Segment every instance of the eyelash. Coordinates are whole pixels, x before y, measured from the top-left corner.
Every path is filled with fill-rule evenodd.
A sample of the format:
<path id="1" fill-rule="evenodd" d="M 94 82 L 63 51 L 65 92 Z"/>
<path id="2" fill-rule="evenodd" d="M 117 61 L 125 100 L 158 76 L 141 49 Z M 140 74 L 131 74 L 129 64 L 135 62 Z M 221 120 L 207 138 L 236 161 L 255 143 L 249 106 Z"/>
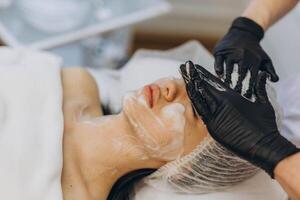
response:
<path id="1" fill-rule="evenodd" d="M 195 110 L 193 106 L 192 105 L 192 110 L 195 117 L 197 117 L 196 111 Z"/>

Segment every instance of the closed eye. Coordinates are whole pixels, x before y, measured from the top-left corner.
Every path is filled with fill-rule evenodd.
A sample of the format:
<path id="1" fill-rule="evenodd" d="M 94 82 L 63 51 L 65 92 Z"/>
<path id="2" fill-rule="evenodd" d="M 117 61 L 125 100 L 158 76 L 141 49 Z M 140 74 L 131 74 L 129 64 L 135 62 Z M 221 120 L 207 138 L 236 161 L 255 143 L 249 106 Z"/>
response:
<path id="1" fill-rule="evenodd" d="M 194 117 L 198 117 L 195 109 L 193 105 L 191 105 Z"/>

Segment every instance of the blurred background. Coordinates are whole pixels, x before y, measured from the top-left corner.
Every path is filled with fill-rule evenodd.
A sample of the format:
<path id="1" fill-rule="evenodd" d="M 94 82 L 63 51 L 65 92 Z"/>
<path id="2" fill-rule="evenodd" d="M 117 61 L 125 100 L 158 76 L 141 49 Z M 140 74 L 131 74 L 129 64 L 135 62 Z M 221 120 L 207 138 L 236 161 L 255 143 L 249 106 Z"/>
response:
<path id="1" fill-rule="evenodd" d="M 134 48 L 138 48 L 142 47 L 160 49 L 165 49 L 176 46 L 188 40 L 194 39 L 199 41 L 207 48 L 211 50 L 216 42 L 223 36 L 234 18 L 240 15 L 248 4 L 248 0 L 168 0 L 172 7 L 172 11 L 165 15 L 145 22 L 137 25 L 134 30 Z"/>
<path id="2" fill-rule="evenodd" d="M 32 0 L 0 0 L 0 34 L 1 44 L 16 47 L 29 47 L 51 51 L 63 57 L 66 66 L 78 65 L 99 68 L 103 67 L 116 68 L 126 61 L 135 50 L 140 48 L 155 49 L 169 49 L 192 39 L 200 41 L 205 47 L 211 50 L 220 37 L 225 33 L 233 18 L 240 14 L 247 4 L 247 0 L 177 0 L 150 0 L 146 1 L 136 0 Z"/>
<path id="3" fill-rule="evenodd" d="M 233 19 L 241 14 L 251 0 L 133 0 L 29 0 L 0 0 L 0 35 L 1 45 L 16 47 L 26 47 L 50 51 L 63 57 L 65 66 L 85 66 L 97 68 L 117 68 L 127 61 L 134 51 L 140 48 L 155 49 L 168 49 L 179 45 L 189 40 L 199 40 L 210 52 L 215 44 L 226 32 Z M 291 29 L 294 25 L 290 24 L 285 31 Z M 272 44 L 269 51 L 276 48 Z M 273 36 L 276 41 L 282 40 Z M 298 20 L 300 15 L 298 8 Z M 298 49 L 299 45 L 293 48 Z"/>

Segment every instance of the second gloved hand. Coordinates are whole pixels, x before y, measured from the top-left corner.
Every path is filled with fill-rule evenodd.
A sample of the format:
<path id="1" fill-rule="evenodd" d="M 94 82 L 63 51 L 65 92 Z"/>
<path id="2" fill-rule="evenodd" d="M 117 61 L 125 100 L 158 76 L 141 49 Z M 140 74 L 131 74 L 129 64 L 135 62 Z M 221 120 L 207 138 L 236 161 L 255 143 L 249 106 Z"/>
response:
<path id="1" fill-rule="evenodd" d="M 211 136 L 216 140 L 227 148 L 241 157 L 258 166 L 265 170 L 272 178 L 274 169 L 278 162 L 291 155 L 300 151 L 293 144 L 280 135 L 277 127 L 274 110 L 268 98 L 265 87 L 266 83 L 267 74 L 263 72 L 259 74 L 254 90 L 256 97 L 256 101 L 252 102 L 243 97 L 229 87 L 219 79 L 200 66 L 195 65 L 190 61 L 181 66 L 181 73 L 186 83 L 186 87 L 188 95 L 196 112 L 201 116 L 206 125 Z"/>
<path id="2" fill-rule="evenodd" d="M 276 73 L 270 58 L 262 48 L 259 44 L 264 35 L 264 30 L 255 22 L 250 19 L 243 17 L 239 17 L 233 21 L 232 25 L 229 30 L 227 34 L 218 42 L 213 51 L 215 59 L 215 67 L 216 73 L 220 76 L 224 76 L 224 67 L 225 69 L 225 81 L 229 86 L 231 83 L 231 75 L 233 71 L 234 64 L 238 64 L 238 70 L 239 76 L 237 84 L 235 88 L 236 92 L 241 92 L 242 88 L 242 82 L 246 76 L 247 72 L 250 71 L 251 78 L 250 76 L 249 88 L 246 93 L 245 96 L 250 98 L 252 96 L 254 87 L 257 77 L 259 70 L 267 72 L 271 77 L 271 81 L 275 82 L 279 79 Z"/>

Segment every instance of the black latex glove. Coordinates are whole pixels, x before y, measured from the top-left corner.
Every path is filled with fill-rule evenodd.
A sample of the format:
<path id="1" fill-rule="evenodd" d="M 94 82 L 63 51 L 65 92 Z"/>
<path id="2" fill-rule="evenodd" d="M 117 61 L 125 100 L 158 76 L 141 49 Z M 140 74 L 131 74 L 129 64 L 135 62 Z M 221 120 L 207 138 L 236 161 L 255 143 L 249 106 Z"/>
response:
<path id="1" fill-rule="evenodd" d="M 186 83 L 186 88 L 188 95 L 192 102 L 194 108 L 198 114 L 203 120 L 207 126 L 208 130 L 212 137 L 227 148 L 241 157 L 262 168 L 272 177 L 274 169 L 278 162 L 287 157 L 299 151 L 293 144 L 280 135 L 276 123 L 274 110 L 268 99 L 265 86 L 266 82 L 267 74 L 264 72 L 259 73 L 257 82 L 255 88 L 256 101 L 252 102 L 243 97 L 229 87 L 219 79 L 200 66 L 195 65 L 190 61 L 180 67 L 181 73 Z"/>
<path id="2" fill-rule="evenodd" d="M 250 71 L 250 75 L 249 88 L 244 96 L 251 97 L 253 93 L 254 86 L 256 81 L 259 70 L 267 72 L 271 77 L 271 81 L 276 82 L 280 79 L 279 78 L 274 69 L 272 62 L 270 58 L 265 52 L 259 44 L 264 35 L 263 29 L 255 22 L 250 19 L 244 17 L 240 17 L 234 20 L 227 34 L 218 42 L 213 51 L 215 59 L 215 71 L 219 76 L 223 76 L 224 72 L 224 65 L 226 66 L 225 75 L 225 81 L 229 86 L 231 83 L 231 75 L 233 71 L 234 64 L 238 64 L 238 72 L 239 76 L 237 84 L 234 90 L 240 93 L 242 88 L 242 82 L 246 76 L 247 72 Z"/>

